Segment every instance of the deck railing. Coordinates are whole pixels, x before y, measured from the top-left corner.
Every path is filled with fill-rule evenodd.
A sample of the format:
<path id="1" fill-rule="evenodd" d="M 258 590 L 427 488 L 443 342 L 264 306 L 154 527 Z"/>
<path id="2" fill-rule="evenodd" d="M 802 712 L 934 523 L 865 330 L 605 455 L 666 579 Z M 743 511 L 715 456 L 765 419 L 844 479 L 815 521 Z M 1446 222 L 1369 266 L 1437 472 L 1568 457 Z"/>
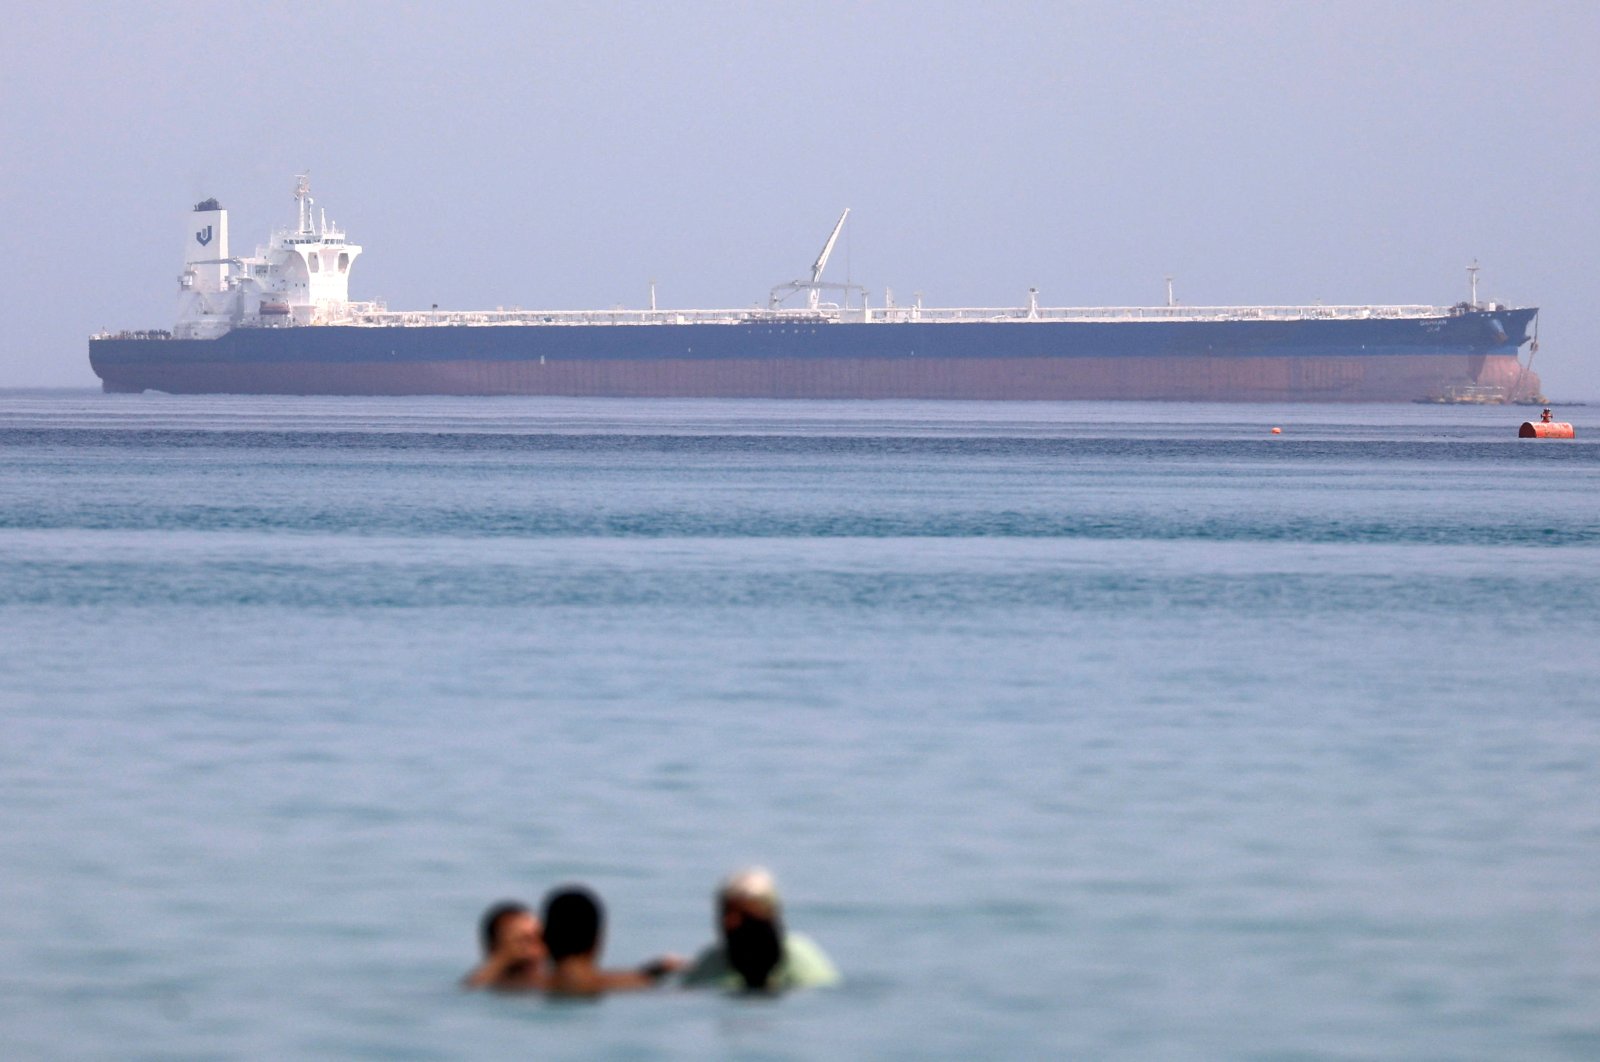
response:
<path id="1" fill-rule="evenodd" d="M 1105 307 L 1045 308 L 918 308 L 914 307 L 826 308 L 813 311 L 750 309 L 645 310 L 626 309 L 592 310 L 393 311 L 368 305 L 352 304 L 344 319 L 328 322 L 371 327 L 477 326 L 527 325 L 531 326 L 713 324 L 762 324 L 777 327 L 799 327 L 843 323 L 941 323 L 1087 321 L 1208 321 L 1393 319 L 1450 316 L 1452 308 L 1420 305 L 1388 306 Z"/>

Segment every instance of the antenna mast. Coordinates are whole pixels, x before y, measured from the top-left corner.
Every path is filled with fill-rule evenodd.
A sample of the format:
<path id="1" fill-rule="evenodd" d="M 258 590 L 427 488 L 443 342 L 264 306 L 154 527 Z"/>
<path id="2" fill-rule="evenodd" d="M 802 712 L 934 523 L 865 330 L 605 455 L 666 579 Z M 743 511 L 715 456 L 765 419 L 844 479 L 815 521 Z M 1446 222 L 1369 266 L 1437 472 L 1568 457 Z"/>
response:
<path id="1" fill-rule="evenodd" d="M 299 216 L 299 233 L 303 234 L 311 232 L 310 206 L 314 202 L 310 195 L 309 172 L 296 175 L 296 189 L 294 194 L 297 201 Z"/>
<path id="2" fill-rule="evenodd" d="M 1473 262 L 1467 269 L 1469 276 L 1471 297 L 1470 301 L 1472 309 L 1479 309 L 1478 294 L 1478 273 L 1480 268 L 1477 260 L 1475 258 Z"/>

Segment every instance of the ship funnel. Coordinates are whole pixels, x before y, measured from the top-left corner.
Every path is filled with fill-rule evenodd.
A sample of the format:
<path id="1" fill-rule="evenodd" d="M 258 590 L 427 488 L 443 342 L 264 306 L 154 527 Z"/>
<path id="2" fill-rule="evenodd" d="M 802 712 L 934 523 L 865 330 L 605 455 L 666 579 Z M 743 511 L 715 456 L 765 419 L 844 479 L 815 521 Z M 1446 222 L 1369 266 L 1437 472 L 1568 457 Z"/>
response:
<path id="1" fill-rule="evenodd" d="M 186 220 L 185 288 L 196 292 L 211 293 L 224 291 L 229 253 L 227 219 L 227 211 L 212 197 L 197 204 Z"/>

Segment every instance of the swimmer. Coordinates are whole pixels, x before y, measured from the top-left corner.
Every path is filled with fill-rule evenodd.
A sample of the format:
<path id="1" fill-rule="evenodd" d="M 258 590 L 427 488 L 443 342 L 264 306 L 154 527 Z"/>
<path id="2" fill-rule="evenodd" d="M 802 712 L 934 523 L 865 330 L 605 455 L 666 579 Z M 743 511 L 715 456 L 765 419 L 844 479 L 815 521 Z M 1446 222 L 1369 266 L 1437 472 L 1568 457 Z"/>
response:
<path id="1" fill-rule="evenodd" d="M 832 986 L 840 982 L 839 972 L 822 949 L 806 936 L 782 928 L 781 902 L 772 874 L 764 868 L 754 867 L 736 872 L 725 879 L 715 894 L 716 927 L 721 939 L 704 949 L 685 974 L 684 983 L 689 986 L 714 986 L 736 989 L 748 984 L 730 954 L 745 945 L 736 935 L 747 920 L 768 923 L 780 943 L 781 956 L 769 973 L 764 984 L 773 989 Z"/>
<path id="2" fill-rule="evenodd" d="M 603 909 L 598 896 L 583 886 L 564 886 L 552 891 L 546 898 L 543 906 L 544 942 L 554 966 L 544 987 L 550 994 L 559 996 L 590 997 L 614 991 L 630 991 L 656 987 L 665 976 L 684 968 L 684 960 L 674 956 L 664 956 L 636 970 L 605 970 L 600 967 L 599 958 L 603 943 Z"/>
<path id="3" fill-rule="evenodd" d="M 502 990 L 530 990 L 544 988 L 547 978 L 545 963 L 547 957 L 539 921 L 526 906 L 512 900 L 491 906 L 480 920 L 480 934 L 484 957 L 480 965 L 463 978 L 463 987 Z"/>

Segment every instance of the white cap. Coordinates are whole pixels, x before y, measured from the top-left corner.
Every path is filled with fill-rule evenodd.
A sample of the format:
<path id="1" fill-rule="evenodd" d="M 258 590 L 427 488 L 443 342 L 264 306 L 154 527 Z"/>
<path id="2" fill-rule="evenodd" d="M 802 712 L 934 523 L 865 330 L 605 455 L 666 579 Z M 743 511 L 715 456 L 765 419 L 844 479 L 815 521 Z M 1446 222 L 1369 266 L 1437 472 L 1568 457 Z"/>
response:
<path id="1" fill-rule="evenodd" d="M 757 902 L 777 908 L 780 900 L 774 876 L 765 867 L 751 866 L 732 873 L 721 884 L 718 894 L 721 899 L 737 899 Z"/>

